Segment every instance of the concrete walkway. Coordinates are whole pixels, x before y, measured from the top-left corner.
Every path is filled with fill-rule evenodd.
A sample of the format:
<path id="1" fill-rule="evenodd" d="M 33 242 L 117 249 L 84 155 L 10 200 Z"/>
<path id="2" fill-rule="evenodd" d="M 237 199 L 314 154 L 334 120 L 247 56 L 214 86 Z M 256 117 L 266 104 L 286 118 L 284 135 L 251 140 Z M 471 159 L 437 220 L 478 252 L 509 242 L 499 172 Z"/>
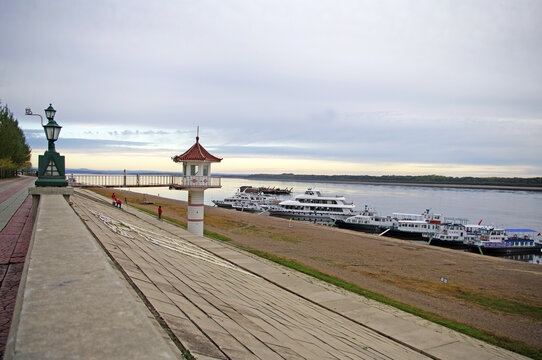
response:
<path id="1" fill-rule="evenodd" d="M 211 239 L 194 236 L 183 229 L 128 207 L 122 210 L 112 207 L 107 199 L 85 190 L 78 190 L 72 198 L 74 208 L 86 225 L 121 269 L 128 280 L 165 322 L 164 326 L 198 359 L 484 359 L 526 359 L 524 357 L 482 342 L 390 307 L 364 298 L 243 252 Z"/>
<path id="2" fill-rule="evenodd" d="M 19 290 L 15 312 L 4 359 L 181 359 L 181 353 L 166 333 L 108 258 L 62 195 L 41 195 L 37 218 L 35 222 L 32 241 L 25 265 L 24 274 Z"/>

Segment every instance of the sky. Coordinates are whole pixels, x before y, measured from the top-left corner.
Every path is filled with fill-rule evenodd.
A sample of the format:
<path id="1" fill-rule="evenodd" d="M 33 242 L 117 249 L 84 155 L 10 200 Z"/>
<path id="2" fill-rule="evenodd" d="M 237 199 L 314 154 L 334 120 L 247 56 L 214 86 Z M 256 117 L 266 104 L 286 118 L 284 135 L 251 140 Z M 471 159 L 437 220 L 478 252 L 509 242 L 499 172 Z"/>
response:
<path id="1" fill-rule="evenodd" d="M 111 170 L 181 171 L 181 166 L 170 159 L 194 145 L 198 125 L 201 145 L 223 161 L 212 166 L 213 173 L 235 174 L 260 173 L 406 175 L 433 174 L 452 176 L 542 176 L 542 1 L 506 0 L 329 0 L 268 0 L 82 1 L 0 0 L 0 100 L 16 117 L 32 150 L 33 166 L 47 146 L 39 117 L 25 115 L 25 107 L 43 115 L 50 102 L 57 111 L 55 120 L 63 127 L 55 149 L 66 157 L 66 167 Z"/>

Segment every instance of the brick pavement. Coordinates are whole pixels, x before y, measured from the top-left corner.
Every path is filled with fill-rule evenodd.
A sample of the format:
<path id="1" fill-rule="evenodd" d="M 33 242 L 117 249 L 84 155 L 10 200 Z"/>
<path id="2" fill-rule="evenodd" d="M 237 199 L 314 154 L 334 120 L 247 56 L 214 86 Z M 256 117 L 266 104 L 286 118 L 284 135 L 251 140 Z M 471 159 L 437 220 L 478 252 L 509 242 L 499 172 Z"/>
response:
<path id="1" fill-rule="evenodd" d="M 0 231 L 4 228 L 11 219 L 13 215 L 25 200 L 28 196 L 28 192 L 27 188 L 33 184 L 36 178 L 32 177 L 17 177 L 19 178 L 0 181 Z"/>
<path id="2" fill-rule="evenodd" d="M 26 256 L 32 233 L 32 218 L 31 214 L 32 202 L 32 198 L 28 195 L 25 200 L 4 228 L 0 233 L 0 357 L 2 357 L 4 352 L 8 336 L 16 300 L 18 288 L 20 282 Z M 25 186 L 25 184 L 19 184 L 11 194 L 15 194 L 21 190 L 18 186 Z"/>

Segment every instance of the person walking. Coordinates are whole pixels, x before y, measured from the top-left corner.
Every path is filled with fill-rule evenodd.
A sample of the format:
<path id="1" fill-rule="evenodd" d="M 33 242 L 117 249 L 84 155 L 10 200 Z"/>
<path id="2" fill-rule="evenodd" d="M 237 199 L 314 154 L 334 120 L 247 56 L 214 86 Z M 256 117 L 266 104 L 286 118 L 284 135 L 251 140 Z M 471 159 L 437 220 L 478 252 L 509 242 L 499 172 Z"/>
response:
<path id="1" fill-rule="evenodd" d="M 114 192 L 113 192 L 111 197 L 112 199 L 112 204 L 113 206 L 117 206 L 116 201 L 116 196 Z"/>
<path id="2" fill-rule="evenodd" d="M 162 218 L 162 208 L 160 205 L 158 208 L 158 219 L 161 220 Z"/>

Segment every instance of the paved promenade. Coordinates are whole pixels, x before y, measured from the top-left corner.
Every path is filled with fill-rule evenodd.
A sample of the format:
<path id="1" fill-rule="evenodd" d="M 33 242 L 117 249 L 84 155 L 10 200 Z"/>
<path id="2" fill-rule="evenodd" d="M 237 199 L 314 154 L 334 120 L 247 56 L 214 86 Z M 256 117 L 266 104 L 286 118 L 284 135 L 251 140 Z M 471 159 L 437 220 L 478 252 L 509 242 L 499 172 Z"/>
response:
<path id="1" fill-rule="evenodd" d="M 24 268 L 4 359 L 178 359 L 183 356 L 145 305 L 103 251 L 62 195 L 41 195 L 30 246 Z"/>
<path id="2" fill-rule="evenodd" d="M 7 341 L 16 300 L 17 293 L 32 232 L 32 219 L 31 215 L 32 199 L 28 195 L 28 187 L 33 184 L 35 178 L 22 177 L 13 179 L 0 180 L 0 358 L 2 357 Z"/>
<path id="3" fill-rule="evenodd" d="M 128 207 L 121 210 L 111 206 L 110 201 L 86 190 L 78 190 L 72 198 L 73 208 L 152 311 L 157 314 L 171 338 L 186 348 L 198 359 L 468 359 L 524 359 L 524 357 L 487 344 L 395 309 L 348 292 L 230 247 L 220 242 L 192 235 L 183 229 Z"/>
<path id="4" fill-rule="evenodd" d="M 28 198 L 28 187 L 32 185 L 36 179 L 35 177 L 19 177 L 12 179 L 6 179 L 0 180 L 0 231 L 2 231 L 22 204 Z"/>

